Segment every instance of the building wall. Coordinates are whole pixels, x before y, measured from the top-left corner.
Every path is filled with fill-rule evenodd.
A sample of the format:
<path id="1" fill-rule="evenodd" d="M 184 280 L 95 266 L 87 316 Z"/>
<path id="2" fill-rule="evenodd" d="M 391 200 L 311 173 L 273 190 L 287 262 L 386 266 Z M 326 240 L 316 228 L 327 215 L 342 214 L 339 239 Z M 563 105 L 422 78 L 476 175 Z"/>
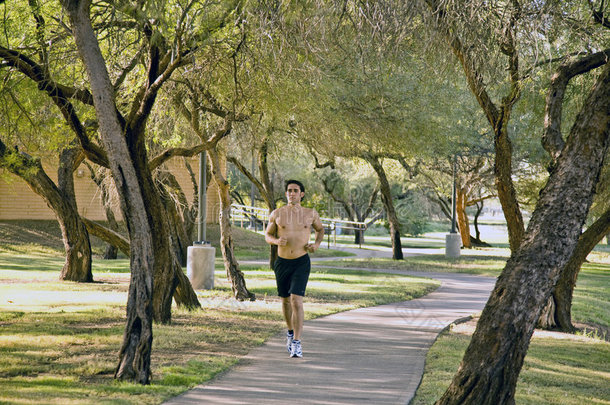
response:
<path id="1" fill-rule="evenodd" d="M 4 171 L 0 176 L 0 220 L 39 219 L 55 219 L 54 213 L 46 204 L 44 200 L 30 189 L 26 182 L 17 176 Z M 82 216 L 92 220 L 102 221 L 106 219 L 101 199 L 101 194 L 97 186 L 90 177 L 90 170 L 83 163 L 75 172 L 74 178 L 75 184 L 75 190 L 79 212 Z M 181 158 L 177 158 L 170 161 L 166 166 L 178 180 L 189 202 L 192 203 L 194 193 L 191 178 Z M 218 223 L 219 207 L 219 199 L 216 183 L 212 180 L 208 188 L 207 197 L 207 223 Z M 42 166 L 51 179 L 57 181 L 57 165 L 51 162 Z M 195 179 L 198 183 L 199 158 L 194 158 L 189 160 L 192 169 L 195 173 Z M 118 199 L 114 197 L 112 202 L 117 219 L 121 217 Z"/>

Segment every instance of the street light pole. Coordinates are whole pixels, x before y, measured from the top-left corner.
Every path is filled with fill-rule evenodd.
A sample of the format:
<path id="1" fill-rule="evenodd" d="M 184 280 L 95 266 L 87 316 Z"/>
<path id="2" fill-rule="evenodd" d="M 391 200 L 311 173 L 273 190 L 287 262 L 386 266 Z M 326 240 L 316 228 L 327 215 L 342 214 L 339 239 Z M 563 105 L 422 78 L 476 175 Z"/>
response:
<path id="1" fill-rule="evenodd" d="M 456 208 L 457 186 L 456 181 L 457 161 L 457 157 L 458 156 L 454 155 L 453 160 L 453 170 L 452 178 L 453 182 L 452 189 L 452 222 L 451 229 L 450 233 L 446 235 L 446 249 L 445 254 L 447 258 L 454 259 L 459 258 L 461 253 L 460 251 L 461 247 L 461 236 L 457 233 L 456 214 Z"/>
<path id="2" fill-rule="evenodd" d="M 206 188 L 207 166 L 206 152 L 204 151 L 200 153 L 199 170 L 199 196 L 198 219 L 198 239 L 199 243 L 203 244 L 206 240 L 206 231 L 207 209 L 207 192 Z"/>
<path id="3" fill-rule="evenodd" d="M 215 255 L 215 250 L 206 239 L 207 201 L 207 189 L 206 185 L 207 171 L 206 151 L 200 152 L 199 167 L 199 188 L 198 193 L 199 199 L 197 225 L 197 241 L 187 248 L 187 276 L 192 285 L 193 289 L 214 289 L 214 283 Z"/>
<path id="4" fill-rule="evenodd" d="M 253 208 L 254 206 L 255 190 L 255 186 L 253 182 L 251 183 L 250 198 L 250 204 Z M 253 149 L 252 153 L 251 168 L 251 172 L 254 177 L 255 174 L 255 154 Z M 254 230 L 256 230 L 255 226 L 256 226 L 254 219 L 254 212 L 250 217 L 250 228 Z"/>
<path id="5" fill-rule="evenodd" d="M 456 155 L 454 155 L 453 162 L 453 166 L 452 175 L 453 179 L 452 192 L 452 222 L 451 233 L 457 233 L 456 218 L 456 200 L 457 196 L 456 177 L 456 171 L 457 159 Z"/>

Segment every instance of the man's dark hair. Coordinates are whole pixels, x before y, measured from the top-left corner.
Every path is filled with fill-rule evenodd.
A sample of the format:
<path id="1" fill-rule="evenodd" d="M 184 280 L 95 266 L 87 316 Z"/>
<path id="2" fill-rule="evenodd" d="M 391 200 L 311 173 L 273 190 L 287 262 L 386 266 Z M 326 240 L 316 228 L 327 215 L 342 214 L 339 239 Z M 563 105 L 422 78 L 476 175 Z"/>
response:
<path id="1" fill-rule="evenodd" d="M 289 185 L 291 184 L 295 184 L 299 186 L 301 192 L 305 192 L 305 188 L 303 184 L 300 181 L 296 180 L 287 180 L 285 183 L 285 191 L 287 191 Z"/>

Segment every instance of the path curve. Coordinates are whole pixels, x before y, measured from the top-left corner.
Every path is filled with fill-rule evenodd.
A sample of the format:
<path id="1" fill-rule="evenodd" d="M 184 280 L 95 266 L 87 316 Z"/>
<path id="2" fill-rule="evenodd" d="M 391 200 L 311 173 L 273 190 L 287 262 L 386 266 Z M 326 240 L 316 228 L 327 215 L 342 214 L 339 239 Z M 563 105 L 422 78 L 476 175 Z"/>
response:
<path id="1" fill-rule="evenodd" d="M 170 405 L 201 404 L 249 404 L 264 405 L 293 403 L 302 404 L 346 405 L 365 404 L 408 404 L 420 383 L 427 352 L 441 330 L 454 321 L 482 310 L 495 283 L 495 278 L 463 274 L 395 271 L 379 269 L 363 269 L 373 271 L 411 275 L 433 278 L 441 281 L 441 286 L 435 291 L 419 299 L 397 303 L 348 311 L 305 322 L 303 338 L 304 359 L 289 358 L 283 333 L 272 338 L 245 356 L 236 366 L 212 380 L 166 402 Z"/>

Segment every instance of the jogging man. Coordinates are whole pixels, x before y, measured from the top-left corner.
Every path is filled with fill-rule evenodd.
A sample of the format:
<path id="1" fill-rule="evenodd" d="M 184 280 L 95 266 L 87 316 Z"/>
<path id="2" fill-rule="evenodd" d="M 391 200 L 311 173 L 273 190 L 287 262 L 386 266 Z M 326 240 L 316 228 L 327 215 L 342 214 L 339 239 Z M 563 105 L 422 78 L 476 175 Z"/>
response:
<path id="1" fill-rule="evenodd" d="M 302 357 L 301 337 L 304 318 L 303 299 L 310 272 L 310 259 L 308 253 L 314 253 L 319 247 L 324 237 L 324 228 L 317 212 L 313 209 L 305 208 L 300 205 L 305 193 L 305 189 L 302 183 L 296 180 L 287 180 L 285 188 L 287 201 L 287 205 L 277 209 L 271 213 L 265 237 L 267 243 L 278 245 L 278 257 L 274 264 L 278 293 L 282 300 L 282 310 L 288 328 L 287 337 L 287 347 L 291 357 Z M 313 244 L 309 242 L 312 226 L 315 232 L 315 240 Z"/>

